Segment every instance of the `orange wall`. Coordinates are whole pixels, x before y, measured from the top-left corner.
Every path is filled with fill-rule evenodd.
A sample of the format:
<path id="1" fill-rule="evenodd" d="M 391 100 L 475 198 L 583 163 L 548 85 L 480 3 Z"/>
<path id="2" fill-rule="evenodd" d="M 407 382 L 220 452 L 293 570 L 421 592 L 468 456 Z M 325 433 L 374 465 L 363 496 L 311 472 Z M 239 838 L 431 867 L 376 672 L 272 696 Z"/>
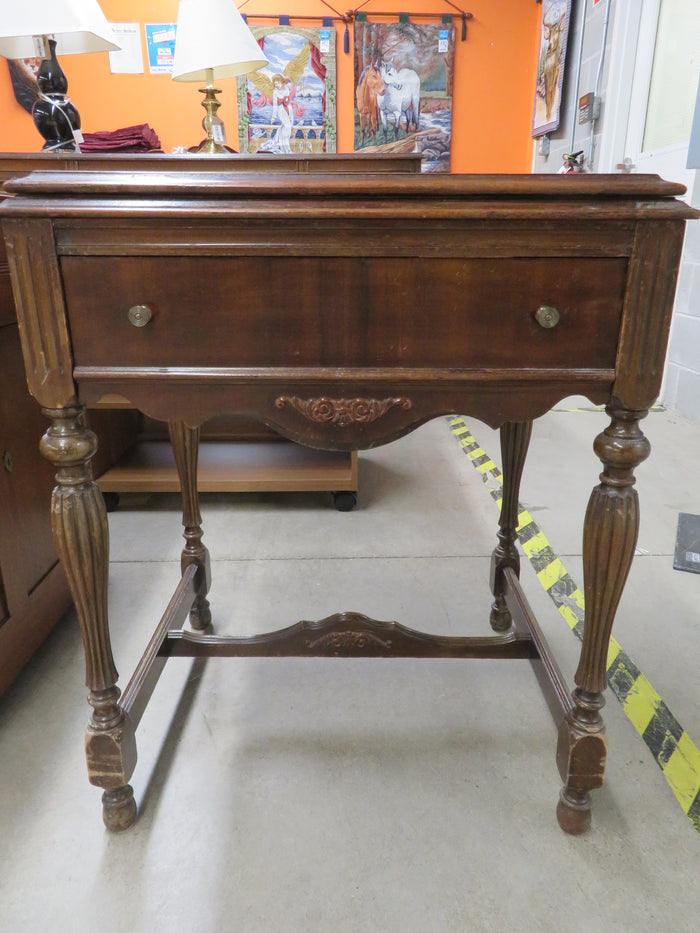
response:
<path id="1" fill-rule="evenodd" d="M 467 24 L 467 42 L 460 41 L 461 21 L 456 20 L 455 82 L 453 102 L 452 170 L 456 172 L 530 172 L 532 145 L 530 133 L 541 6 L 530 0 L 469 0 L 464 8 L 475 16 Z M 141 28 L 145 73 L 141 75 L 110 74 L 108 53 L 62 57 L 61 63 L 69 82 L 69 94 L 80 112 L 84 132 L 110 130 L 146 122 L 157 132 L 166 153 L 176 146 L 191 146 L 203 139 L 201 98 L 197 84 L 173 82 L 169 75 L 149 75 L 147 66 L 145 35 Z M 38 151 L 41 141 L 30 116 L 15 102 L 7 67 L 0 61 L 0 152 Z M 338 34 L 336 47 L 337 79 L 338 152 L 351 151 L 353 143 L 353 56 L 343 52 L 343 23 L 334 22 Z M 177 0 L 99 0 L 106 17 L 113 22 L 166 23 L 177 19 Z M 295 14 L 321 16 L 331 12 L 318 0 L 251 0 L 240 9 L 247 14 L 277 12 Z M 236 79 L 221 82 L 222 91 L 220 115 L 225 122 L 229 143 L 237 149 Z M 387 10 L 447 13 L 452 8 L 440 0 L 375 0 L 367 6 Z M 298 21 L 297 25 L 310 27 L 313 23 Z M 332 5 L 343 12 L 346 4 Z"/>

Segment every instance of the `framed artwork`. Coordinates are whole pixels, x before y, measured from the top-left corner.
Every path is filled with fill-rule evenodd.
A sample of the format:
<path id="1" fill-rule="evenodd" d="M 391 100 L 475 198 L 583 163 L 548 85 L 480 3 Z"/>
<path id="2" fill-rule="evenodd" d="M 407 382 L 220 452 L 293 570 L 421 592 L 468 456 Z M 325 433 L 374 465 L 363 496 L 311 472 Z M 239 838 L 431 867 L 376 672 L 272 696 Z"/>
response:
<path id="1" fill-rule="evenodd" d="M 336 95 L 335 30 L 331 28 L 315 29 L 297 28 L 285 25 L 256 27 L 251 29 L 269 62 L 264 69 L 238 78 L 239 143 L 241 153 L 267 152 L 276 154 L 336 152 Z"/>
<path id="2" fill-rule="evenodd" d="M 453 24 L 375 23 L 355 21 L 354 32 L 355 127 L 354 149 L 379 153 L 420 152 L 423 157 L 422 168 L 423 172 L 450 172 L 450 161 L 455 30 Z"/>
<path id="3" fill-rule="evenodd" d="M 539 58 L 533 113 L 532 136 L 537 137 L 555 130 L 560 124 L 561 91 L 564 73 L 568 33 L 571 9 L 571 0 L 542 0 L 542 17 Z"/>
<path id="4" fill-rule="evenodd" d="M 31 113 L 34 105 L 40 94 L 36 78 L 42 60 L 38 58 L 7 60 L 12 86 L 16 100 L 27 112 Z"/>

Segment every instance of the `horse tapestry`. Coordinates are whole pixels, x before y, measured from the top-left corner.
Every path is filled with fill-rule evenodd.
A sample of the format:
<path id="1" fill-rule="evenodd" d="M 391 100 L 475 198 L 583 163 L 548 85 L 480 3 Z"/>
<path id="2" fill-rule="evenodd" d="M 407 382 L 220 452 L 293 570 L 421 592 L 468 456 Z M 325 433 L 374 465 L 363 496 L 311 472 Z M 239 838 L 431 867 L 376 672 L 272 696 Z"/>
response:
<path id="1" fill-rule="evenodd" d="M 354 149 L 382 153 L 418 152 L 423 156 L 422 167 L 423 172 L 449 172 L 450 158 L 455 27 L 451 24 L 378 23 L 356 22 L 354 29 L 355 119 Z"/>
<path id="2" fill-rule="evenodd" d="M 238 101 L 240 153 L 267 152 L 277 154 L 331 153 L 336 151 L 336 106 L 335 30 L 331 28 L 309 29 L 286 26 L 266 26 L 251 28 L 269 63 L 265 69 L 238 78 Z"/>
<path id="3" fill-rule="evenodd" d="M 561 91 L 563 79 L 570 16 L 571 0 L 542 0 L 542 20 L 536 89 L 533 115 L 532 136 L 537 137 L 555 130 L 560 124 Z"/>

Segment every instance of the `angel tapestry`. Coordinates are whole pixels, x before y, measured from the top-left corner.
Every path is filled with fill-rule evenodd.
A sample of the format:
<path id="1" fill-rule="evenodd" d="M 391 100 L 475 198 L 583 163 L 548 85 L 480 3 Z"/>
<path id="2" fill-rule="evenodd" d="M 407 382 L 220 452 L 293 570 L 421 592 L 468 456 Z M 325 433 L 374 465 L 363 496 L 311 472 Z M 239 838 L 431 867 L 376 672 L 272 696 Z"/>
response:
<path id="1" fill-rule="evenodd" d="M 265 152 L 277 154 L 304 154 L 336 151 L 336 118 L 335 29 L 308 29 L 285 26 L 251 28 L 269 63 L 265 69 L 238 78 L 238 99 L 240 152 Z"/>
<path id="2" fill-rule="evenodd" d="M 453 24 L 375 23 L 357 21 L 354 28 L 355 86 L 355 150 L 379 153 L 419 152 L 423 157 L 422 172 L 450 172 L 450 158 L 454 56 L 454 28 Z"/>

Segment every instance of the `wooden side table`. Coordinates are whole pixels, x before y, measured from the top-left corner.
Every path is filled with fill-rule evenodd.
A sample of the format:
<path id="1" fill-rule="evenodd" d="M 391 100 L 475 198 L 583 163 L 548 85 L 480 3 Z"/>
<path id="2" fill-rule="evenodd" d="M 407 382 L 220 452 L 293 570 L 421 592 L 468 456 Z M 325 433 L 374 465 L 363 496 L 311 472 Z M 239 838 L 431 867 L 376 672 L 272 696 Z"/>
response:
<path id="1" fill-rule="evenodd" d="M 74 596 L 85 647 L 91 716 L 86 743 L 90 781 L 103 789 L 103 816 L 108 829 L 125 829 L 137 819 L 130 778 L 136 763 L 135 731 L 164 665 L 170 656 L 338 655 L 530 659 L 537 672 L 559 730 L 557 760 L 563 783 L 557 814 L 566 832 L 581 833 L 590 822 L 590 791 L 602 783 L 606 749 L 602 712 L 607 642 L 634 552 L 639 517 L 634 471 L 650 451 L 639 424 L 659 392 L 685 220 L 699 215 L 675 198 L 685 189 L 650 176 L 423 176 L 264 172 L 37 174 L 9 183 L 13 197 L 0 209 L 18 306 L 24 358 L 31 392 L 53 422 L 41 441 L 44 455 L 58 468 L 51 512 L 55 538 Z M 501 430 L 504 477 L 503 503 L 491 569 L 491 634 L 473 638 L 438 636 L 344 612 L 253 638 L 211 634 L 209 556 L 204 543 L 195 484 L 200 424 L 224 411 L 253 416 L 293 440 L 320 449 L 351 451 L 389 442 L 437 415 L 468 413 Z M 108 532 L 104 504 L 89 467 L 97 442 L 83 422 L 83 407 L 121 400 L 168 424 L 183 494 L 184 547 L 178 586 L 123 694 L 118 687 L 107 617 Z M 518 491 L 533 420 L 571 393 L 607 406 L 610 424 L 593 443 L 604 466 L 584 519 L 583 546 L 586 616 L 580 662 L 570 694 L 520 585 L 516 532 Z"/>

